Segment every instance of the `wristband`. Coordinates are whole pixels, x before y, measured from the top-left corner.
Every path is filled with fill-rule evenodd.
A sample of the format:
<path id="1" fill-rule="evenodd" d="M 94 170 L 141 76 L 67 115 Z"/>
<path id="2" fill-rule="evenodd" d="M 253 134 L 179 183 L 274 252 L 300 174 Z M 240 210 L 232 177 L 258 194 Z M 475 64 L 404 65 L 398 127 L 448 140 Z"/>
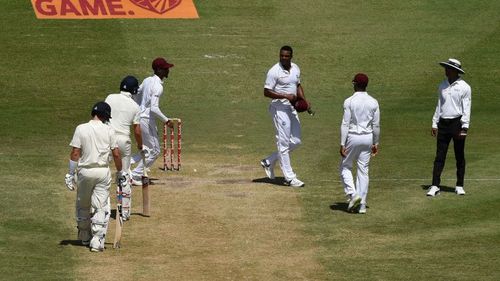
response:
<path id="1" fill-rule="evenodd" d="M 70 175 L 74 175 L 75 173 L 75 169 L 76 171 L 77 165 L 78 163 L 70 159 L 69 162 L 69 173 Z"/>

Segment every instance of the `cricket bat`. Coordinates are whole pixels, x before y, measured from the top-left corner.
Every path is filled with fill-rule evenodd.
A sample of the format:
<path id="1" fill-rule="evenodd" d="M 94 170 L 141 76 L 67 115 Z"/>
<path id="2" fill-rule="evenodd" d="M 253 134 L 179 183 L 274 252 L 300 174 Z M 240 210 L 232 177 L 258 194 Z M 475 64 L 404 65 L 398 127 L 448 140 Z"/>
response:
<path id="1" fill-rule="evenodd" d="M 143 206 L 143 216 L 149 217 L 150 215 L 150 204 L 149 183 L 149 178 L 147 174 L 147 170 L 145 157 L 143 155 L 143 167 L 142 186 Z"/>
<path id="2" fill-rule="evenodd" d="M 121 246 L 120 241 L 121 243 L 122 230 L 123 226 L 122 209 L 122 183 L 119 183 L 118 186 L 117 200 L 116 217 L 115 222 L 116 220 L 115 238 L 114 236 L 113 248 L 120 248 Z"/>

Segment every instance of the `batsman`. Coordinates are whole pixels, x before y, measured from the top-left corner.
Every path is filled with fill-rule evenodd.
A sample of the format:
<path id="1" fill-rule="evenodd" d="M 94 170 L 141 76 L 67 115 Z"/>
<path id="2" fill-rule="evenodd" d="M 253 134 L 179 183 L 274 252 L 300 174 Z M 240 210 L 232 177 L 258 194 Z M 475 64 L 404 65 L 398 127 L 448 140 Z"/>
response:
<path id="1" fill-rule="evenodd" d="M 111 108 L 106 102 L 98 102 L 93 107 L 91 113 L 92 118 L 89 122 L 77 126 L 70 144 L 71 148 L 68 173 L 65 177 L 65 182 L 68 189 L 72 191 L 76 189 L 75 180 L 77 187 L 76 212 L 77 219 L 78 237 L 83 245 L 88 245 L 93 253 L 104 250 L 105 238 L 111 211 L 109 193 L 111 182 L 111 172 L 109 166 L 109 154 L 112 153 L 117 173 L 117 183 L 126 179 L 126 173 L 122 173 L 122 164 L 114 130 L 107 124 L 111 116 Z"/>
<path id="2" fill-rule="evenodd" d="M 140 125 L 140 109 L 137 103 L 133 100 L 133 96 L 137 94 L 139 86 L 138 80 L 133 76 L 128 76 L 123 78 L 120 84 L 120 93 L 116 94 L 109 94 L 105 101 L 112 107 L 112 113 L 110 121 L 110 126 L 115 130 L 117 143 L 120 150 L 121 159 L 123 171 L 130 175 L 131 157 L 131 148 L 130 127 L 132 126 L 136 142 L 137 148 L 141 153 L 146 154 L 147 148 L 142 145 L 142 137 Z M 122 197 L 122 219 L 125 221 L 130 218 L 132 198 L 131 180 L 122 183 L 121 199 Z"/>

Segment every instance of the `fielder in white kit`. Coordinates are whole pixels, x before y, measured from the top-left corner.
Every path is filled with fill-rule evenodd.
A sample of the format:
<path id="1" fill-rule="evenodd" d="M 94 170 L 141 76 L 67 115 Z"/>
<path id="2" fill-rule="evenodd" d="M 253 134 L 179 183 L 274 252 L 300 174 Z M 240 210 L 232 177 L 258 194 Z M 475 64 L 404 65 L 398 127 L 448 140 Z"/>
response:
<path id="1" fill-rule="evenodd" d="M 351 212 L 359 206 L 359 213 L 366 214 L 366 206 L 369 183 L 369 165 L 370 157 L 378 154 L 378 148 L 380 132 L 380 114 L 378 102 L 365 91 L 368 84 L 368 77 L 362 73 L 357 73 L 352 82 L 355 91 L 352 96 L 346 99 L 343 104 L 344 112 L 341 124 L 341 134 L 340 153 L 342 157 L 339 170 L 345 193 L 349 200 L 348 211 Z M 357 161 L 357 178 L 355 185 L 352 173 L 353 161 Z"/>
<path id="2" fill-rule="evenodd" d="M 156 122 L 157 117 L 162 123 L 166 123 L 171 128 L 173 128 L 173 122 L 169 120 L 169 118 L 163 114 L 159 107 L 160 98 L 163 93 L 163 79 L 168 79 L 169 69 L 175 65 L 169 63 L 163 58 L 156 58 L 152 63 L 152 68 L 154 71 L 154 75 L 147 78 L 143 81 L 139 88 L 138 98 L 140 98 L 140 122 L 143 144 L 149 148 L 149 152 L 146 158 L 146 168 L 142 161 L 138 161 L 138 164 L 132 172 L 132 183 L 135 185 L 142 185 L 141 179 L 144 169 L 152 166 L 160 154 L 161 152 L 160 143 L 158 135 L 158 130 Z M 134 157 L 134 159 L 139 157 Z"/>
<path id="3" fill-rule="evenodd" d="M 301 130 L 298 112 L 294 109 L 293 104 L 298 98 L 306 99 L 300 81 L 300 69 L 296 64 L 291 62 L 293 55 L 293 49 L 289 46 L 283 46 L 280 50 L 280 60 L 268 71 L 264 88 L 264 96 L 272 99 L 269 107 L 269 111 L 272 117 L 276 132 L 276 137 L 277 151 L 261 160 L 261 164 L 265 171 L 268 178 L 275 179 L 274 170 L 275 165 L 278 159 L 285 179 L 285 184 L 294 187 L 302 187 L 306 184 L 298 179 L 292 168 L 290 158 L 290 152 L 297 148 L 301 143 Z"/>
<path id="4" fill-rule="evenodd" d="M 86 123 L 77 126 L 70 145 L 71 149 L 69 165 L 69 172 L 65 177 L 65 182 L 68 189 L 72 191 L 75 189 L 75 174 L 77 174 L 76 180 L 77 186 L 76 213 L 77 218 L 78 238 L 85 245 L 89 245 L 91 251 L 98 252 L 104 249 L 105 240 L 111 209 L 109 195 L 109 191 L 111 184 L 111 172 L 109 166 L 109 153 L 112 153 L 117 173 L 117 182 L 126 180 L 125 173 L 122 173 L 122 164 L 114 130 L 106 124 L 111 116 L 111 108 L 106 102 L 99 102 L 94 105 L 91 114 L 93 119 Z"/>
<path id="5" fill-rule="evenodd" d="M 120 94 L 109 94 L 104 102 L 109 104 L 112 110 L 110 122 L 110 125 L 114 130 L 116 134 L 116 139 L 120 152 L 123 171 L 130 174 L 131 158 L 131 147 L 130 128 L 132 125 L 138 151 L 143 151 L 140 123 L 140 109 L 138 105 L 131 97 L 137 93 L 139 87 L 138 80 L 132 76 L 127 76 L 120 82 Z M 122 217 L 124 221 L 130 218 L 132 198 L 131 182 L 128 181 L 122 184 Z"/>

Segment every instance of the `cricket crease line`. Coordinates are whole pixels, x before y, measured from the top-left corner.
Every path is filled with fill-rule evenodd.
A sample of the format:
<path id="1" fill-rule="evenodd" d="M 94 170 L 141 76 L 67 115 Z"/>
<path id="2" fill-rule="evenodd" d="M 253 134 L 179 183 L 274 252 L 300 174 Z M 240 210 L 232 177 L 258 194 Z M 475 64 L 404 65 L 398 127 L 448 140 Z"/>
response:
<path id="1" fill-rule="evenodd" d="M 370 178 L 369 180 L 372 181 L 428 181 L 431 179 L 405 178 L 399 179 L 395 178 L 389 179 L 374 179 Z M 479 179 L 463 179 L 466 181 L 500 181 L 500 178 L 483 179 L 477 178 Z M 339 180 L 320 180 L 323 182 L 342 182 Z M 442 181 L 449 181 L 456 180 L 456 178 L 451 178 L 447 179 L 442 179 Z"/>

